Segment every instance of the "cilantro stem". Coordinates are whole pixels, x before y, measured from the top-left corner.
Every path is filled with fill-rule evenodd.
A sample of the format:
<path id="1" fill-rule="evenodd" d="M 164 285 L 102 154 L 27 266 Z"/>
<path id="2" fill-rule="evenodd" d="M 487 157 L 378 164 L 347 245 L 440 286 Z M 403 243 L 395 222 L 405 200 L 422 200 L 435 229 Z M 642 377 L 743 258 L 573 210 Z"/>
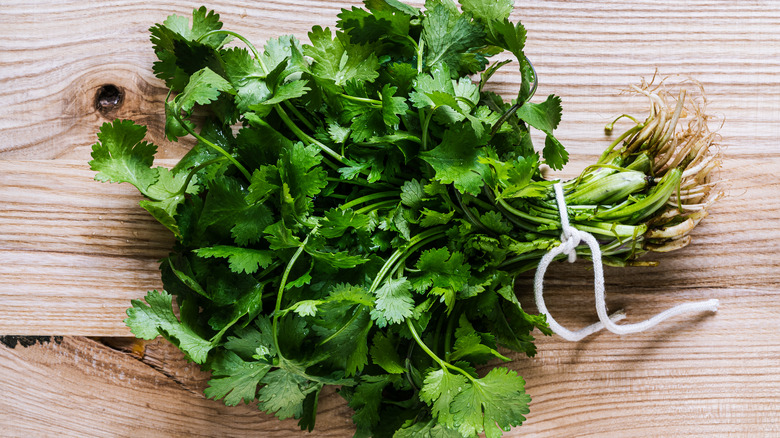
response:
<path id="1" fill-rule="evenodd" d="M 276 105 L 275 108 L 278 114 L 287 127 L 302 141 L 313 144 L 340 163 L 345 165 L 345 157 L 332 150 L 327 146 L 302 131 L 279 105 Z"/>
<path id="2" fill-rule="evenodd" d="M 559 223 L 555 220 L 547 219 L 527 214 L 511 206 L 506 200 L 502 199 L 496 199 L 500 206 L 508 212 L 520 218 L 536 223 L 547 225 L 556 225 Z"/>
<path id="3" fill-rule="evenodd" d="M 268 70 L 254 45 L 247 39 L 241 35 L 233 31 L 220 29 L 216 29 L 205 33 L 195 40 L 199 42 L 208 37 L 212 35 L 219 34 L 224 34 L 232 36 L 238 39 L 244 43 L 251 51 L 258 62 L 263 72 L 267 74 Z"/>
<path id="4" fill-rule="evenodd" d="M 272 328 L 274 345 L 280 358 L 284 358 L 283 354 L 282 354 L 278 340 L 278 321 L 280 314 L 284 290 L 290 273 L 294 264 L 302 253 L 308 241 L 309 237 L 316 229 L 315 227 L 298 248 L 288 263 L 281 278 L 274 310 L 272 322 Z"/>
<path id="5" fill-rule="evenodd" d="M 447 317 L 448 321 L 447 326 L 444 337 L 444 354 L 445 360 L 449 359 L 451 346 L 452 336 L 455 329 L 455 325 L 456 321 L 460 318 L 460 312 L 454 309 L 460 310 L 462 302 L 457 302 L 453 311 Z M 456 319 L 455 315 L 459 315 Z"/>
<path id="6" fill-rule="evenodd" d="M 335 332 L 319 343 L 318 342 L 318 346 L 321 346 L 330 341 L 336 337 L 349 327 L 357 318 L 361 313 L 361 311 L 356 309 L 353 313 L 353 316 L 341 327 Z M 361 306 L 358 303 L 357 306 Z"/>
<path id="7" fill-rule="evenodd" d="M 435 112 L 440 106 L 436 106 L 426 115 L 423 121 L 421 131 L 422 129 L 421 147 L 421 151 L 427 151 L 428 129 L 429 125 L 431 121 L 432 117 Z"/>
<path id="8" fill-rule="evenodd" d="M 357 185 L 359 186 L 373 188 L 377 188 L 377 186 L 383 186 L 392 187 L 391 185 L 385 182 L 378 181 L 373 183 L 370 183 L 367 181 L 356 179 L 345 179 L 333 177 L 326 177 L 326 181 Z M 399 192 L 395 191 L 396 196 Z M 342 209 L 347 207 L 341 206 Z"/>
<path id="9" fill-rule="evenodd" d="M 397 261 L 406 255 L 406 258 L 418 246 L 423 245 L 444 235 L 445 226 L 438 226 L 422 232 L 412 237 L 404 247 L 398 249 L 389 257 L 380 270 L 369 289 L 369 293 L 373 293 L 388 273 L 393 271 L 393 268 Z"/>
<path id="10" fill-rule="evenodd" d="M 339 207 L 341 210 L 345 210 L 357 205 L 370 201 L 387 197 L 398 197 L 401 192 L 395 191 L 386 191 L 374 193 L 357 198 L 343 204 Z"/>
<path id="11" fill-rule="evenodd" d="M 422 36 L 421 34 L 420 37 L 419 44 L 415 45 L 417 49 L 417 69 L 419 75 L 423 72 L 423 56 L 424 46 L 425 41 Z"/>
<path id="12" fill-rule="evenodd" d="M 382 201 L 372 204 L 366 206 L 359 209 L 354 212 L 357 214 L 363 214 L 368 213 L 372 211 L 378 210 L 384 207 L 391 207 L 397 204 L 398 201 L 394 200 L 385 200 L 387 201 Z"/>
<path id="13" fill-rule="evenodd" d="M 613 150 L 617 145 L 628 137 L 639 131 L 644 128 L 645 124 L 637 124 L 637 125 L 629 129 L 614 140 L 612 144 L 604 151 L 597 164 L 601 164 L 607 161 Z"/>
<path id="14" fill-rule="evenodd" d="M 249 182 L 251 179 L 251 175 L 246 168 L 242 165 L 229 153 L 221 147 L 215 144 L 198 134 L 188 125 L 182 120 L 178 109 L 174 107 L 172 113 L 172 114 L 179 124 L 191 135 L 201 142 L 205 144 L 221 154 L 231 162 L 245 177 Z"/>
<path id="15" fill-rule="evenodd" d="M 204 168 L 216 163 L 223 161 L 227 158 L 224 157 L 221 157 L 209 160 L 196 166 L 190 170 L 184 183 L 181 189 L 175 195 L 183 195 L 186 191 L 186 190 L 195 174 Z"/>
<path id="16" fill-rule="evenodd" d="M 348 100 L 351 100 L 356 102 L 365 103 L 373 105 L 378 108 L 382 108 L 382 101 L 374 99 L 360 97 L 356 96 L 352 96 L 347 94 L 342 93 L 338 95 Z"/>
<path id="17" fill-rule="evenodd" d="M 414 325 L 411 319 L 407 318 L 406 321 L 408 327 L 416 343 L 444 370 L 448 368 L 463 375 L 473 383 L 477 383 L 477 380 L 473 376 L 462 369 L 445 361 L 437 355 L 424 343 L 414 327 Z"/>

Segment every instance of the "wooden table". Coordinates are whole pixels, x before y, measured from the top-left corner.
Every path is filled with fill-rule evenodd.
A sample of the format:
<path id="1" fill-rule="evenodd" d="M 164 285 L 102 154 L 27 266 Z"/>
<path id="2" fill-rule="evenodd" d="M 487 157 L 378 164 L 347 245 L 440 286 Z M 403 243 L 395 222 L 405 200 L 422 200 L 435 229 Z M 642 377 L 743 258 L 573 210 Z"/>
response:
<path id="1" fill-rule="evenodd" d="M 527 53 L 540 75 L 539 97 L 553 92 L 563 98 L 564 116 L 558 135 L 573 156 L 563 176 L 572 176 L 594 159 L 609 141 L 602 126 L 626 110 L 641 115 L 646 103 L 620 94 L 620 90 L 651 75 L 689 75 L 703 83 L 710 100 L 709 111 L 720 118 L 724 161 L 718 177 L 728 180 L 726 195 L 693 234 L 693 243 L 682 251 L 652 257 L 661 267 L 606 269 L 609 306 L 624 309 L 635 322 L 684 300 L 718 298 L 722 305 L 717 314 L 678 318 L 648 332 L 621 337 L 606 332 L 575 344 L 553 336 L 539 341 L 537 358 L 514 357 L 510 365 L 526 378 L 533 401 L 528 422 L 506 436 L 780 436 L 780 160 L 780 1 L 673 0 L 593 0 L 577 2 L 526 0 L 513 13 L 528 29 Z M 122 322 L 129 301 L 160 285 L 156 259 L 165 255 L 172 239 L 138 205 L 139 197 L 131 187 L 96 183 L 86 163 L 99 125 L 118 116 L 149 125 L 151 140 L 162 146 L 163 164 L 170 164 L 192 144 L 163 141 L 163 87 L 150 71 L 154 57 L 146 29 L 171 13 L 190 15 L 191 2 L 43 1 L 32 7 L 26 1 L 6 0 L 0 8 L 0 336 L 0 436 L 303 436 L 293 421 L 280 422 L 248 406 L 229 408 L 200 394 L 208 378 L 163 341 L 135 342 Z M 257 42 L 289 32 L 304 39 L 311 25 L 335 23 L 339 8 L 355 0 L 231 1 L 211 1 L 227 26 Z M 586 262 L 555 265 L 548 275 L 548 306 L 563 324 L 578 327 L 594 320 L 591 275 Z M 322 398 L 316 436 L 351 436 L 350 409 L 332 391 Z M 498 77 L 498 90 L 510 98 L 519 79 L 508 69 Z M 524 304 L 529 301 L 531 277 L 522 277 L 518 291 Z"/>

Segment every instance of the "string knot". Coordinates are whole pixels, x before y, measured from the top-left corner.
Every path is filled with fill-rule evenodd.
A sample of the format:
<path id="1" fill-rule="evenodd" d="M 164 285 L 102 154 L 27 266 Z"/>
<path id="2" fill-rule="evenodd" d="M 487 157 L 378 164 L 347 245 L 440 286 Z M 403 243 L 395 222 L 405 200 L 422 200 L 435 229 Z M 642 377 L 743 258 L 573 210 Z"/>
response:
<path id="1" fill-rule="evenodd" d="M 610 331 L 617 334 L 623 334 L 639 332 L 646 330 L 669 318 L 683 313 L 705 311 L 717 312 L 719 302 L 715 299 L 698 302 L 683 303 L 658 314 L 648 320 L 634 324 L 617 325 L 616 322 L 626 317 L 621 310 L 609 316 L 607 312 L 601 253 L 599 242 L 589 233 L 572 227 L 569 222 L 568 212 L 564 197 L 561 183 L 557 182 L 554 186 L 555 193 L 561 221 L 561 244 L 553 248 L 540 260 L 534 280 L 535 298 L 540 313 L 545 314 L 549 325 L 552 331 L 565 339 L 572 341 L 577 341 L 606 327 Z M 594 289 L 596 301 L 596 306 L 599 322 L 577 331 L 571 331 L 563 327 L 554 320 L 547 309 L 543 297 L 543 279 L 548 266 L 557 256 L 563 254 L 568 256 L 568 261 L 573 263 L 576 259 L 576 248 L 584 241 L 590 249 L 593 263 L 594 279 Z"/>

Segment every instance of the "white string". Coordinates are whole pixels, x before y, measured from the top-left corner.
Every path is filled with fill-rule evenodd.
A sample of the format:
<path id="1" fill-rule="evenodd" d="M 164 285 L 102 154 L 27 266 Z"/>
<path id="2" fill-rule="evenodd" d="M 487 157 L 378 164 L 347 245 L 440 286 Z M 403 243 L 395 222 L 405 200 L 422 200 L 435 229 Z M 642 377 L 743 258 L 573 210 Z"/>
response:
<path id="1" fill-rule="evenodd" d="M 561 184 L 559 181 L 554 186 L 562 227 L 561 244 L 553 248 L 543 256 L 538 265 L 534 281 L 535 297 L 536 303 L 540 313 L 545 314 L 551 330 L 563 338 L 570 341 L 578 341 L 606 327 L 610 331 L 619 335 L 644 331 L 653 327 L 666 319 L 685 313 L 707 311 L 716 312 L 719 304 L 718 299 L 680 304 L 656 315 L 649 319 L 639 323 L 620 325 L 614 323 L 625 318 L 625 314 L 621 310 L 608 316 L 606 303 L 603 270 L 600 248 L 598 242 L 593 235 L 570 226 L 566 205 Z M 576 247 L 583 241 L 590 247 L 594 273 L 594 289 L 596 301 L 596 309 L 600 321 L 577 331 L 571 331 L 563 327 L 553 319 L 545 304 L 543 296 L 543 282 L 546 271 L 550 263 L 560 254 L 568 254 L 568 262 L 573 263 L 576 259 Z"/>

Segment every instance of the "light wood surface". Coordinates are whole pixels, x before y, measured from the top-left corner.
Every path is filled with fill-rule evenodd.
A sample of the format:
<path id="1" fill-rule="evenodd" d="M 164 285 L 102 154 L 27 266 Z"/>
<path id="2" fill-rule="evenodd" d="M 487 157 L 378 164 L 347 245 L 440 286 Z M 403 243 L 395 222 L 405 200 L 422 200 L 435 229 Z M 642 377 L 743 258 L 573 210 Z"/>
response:
<path id="1" fill-rule="evenodd" d="M 541 79 L 538 96 L 554 93 L 563 98 L 564 116 L 558 134 L 573 156 L 562 176 L 572 176 L 595 158 L 610 140 L 603 132 L 603 125 L 624 111 L 642 116 L 646 103 L 619 93 L 621 89 L 651 75 L 689 75 L 702 83 L 710 100 L 709 111 L 720 117 L 724 164 L 718 176 L 728 180 L 727 195 L 695 231 L 693 243 L 682 251 L 649 257 L 662 262 L 658 268 L 606 269 L 609 308 L 625 308 L 630 321 L 638 321 L 683 300 L 720 298 L 718 314 L 676 319 L 650 332 L 621 337 L 604 332 L 578 344 L 552 337 L 540 339 L 537 358 L 513 357 L 512 367 L 525 377 L 533 400 L 528 422 L 507 436 L 567 437 L 572 436 L 780 436 L 780 192 L 780 2 L 711 0 L 563 1 L 519 1 L 513 16 L 528 28 L 527 52 Z M 133 187 L 95 183 L 86 163 L 99 125 L 118 116 L 149 125 L 149 139 L 161 146 L 163 164 L 172 164 L 192 143 L 163 141 L 163 86 L 150 71 L 154 57 L 146 30 L 172 13 L 187 15 L 200 3 L 177 1 L 88 2 L 66 1 L 21 2 L 5 0 L 0 8 L 0 337 L 0 434 L 4 436 L 304 436 L 293 422 L 280 422 L 247 406 L 228 408 L 201 395 L 207 377 L 164 342 L 134 343 L 122 322 L 129 300 L 161 286 L 156 264 L 173 240 L 139 206 Z M 266 38 L 291 33 L 304 40 L 312 24 L 332 25 L 340 8 L 359 4 L 355 1 L 306 0 L 249 2 L 210 1 L 227 25 L 260 45 Z M 554 265 L 547 275 L 548 306 L 560 323 L 574 327 L 595 321 L 589 268 L 583 263 Z M 332 391 L 322 398 L 316 436 L 351 436 L 350 408 Z M 95 93 L 106 84 L 116 85 L 125 97 L 119 107 L 97 110 Z M 495 89 L 510 98 L 519 80 L 509 69 L 498 74 Z M 12 348 L 12 335 L 59 336 L 56 341 Z M 519 279 L 520 300 L 532 309 L 529 275 Z"/>

